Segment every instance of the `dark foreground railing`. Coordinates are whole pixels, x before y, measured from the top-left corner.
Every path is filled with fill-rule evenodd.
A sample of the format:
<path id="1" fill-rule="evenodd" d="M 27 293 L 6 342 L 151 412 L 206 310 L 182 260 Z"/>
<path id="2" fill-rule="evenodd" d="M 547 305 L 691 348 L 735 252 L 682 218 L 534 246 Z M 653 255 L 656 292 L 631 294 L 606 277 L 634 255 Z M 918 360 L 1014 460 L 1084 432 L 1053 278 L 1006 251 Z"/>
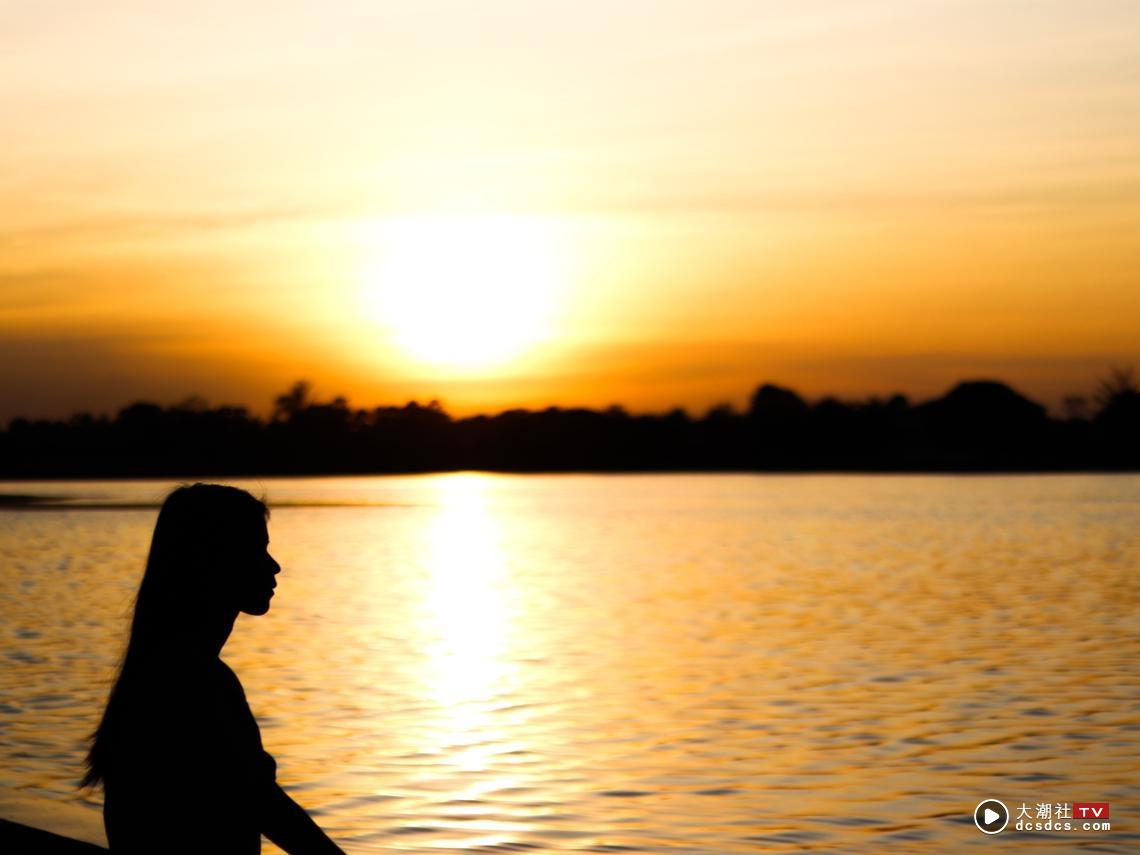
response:
<path id="1" fill-rule="evenodd" d="M 92 844 L 75 840 L 28 826 L 0 819 L 0 850 L 8 855 L 106 855 L 108 850 Z"/>

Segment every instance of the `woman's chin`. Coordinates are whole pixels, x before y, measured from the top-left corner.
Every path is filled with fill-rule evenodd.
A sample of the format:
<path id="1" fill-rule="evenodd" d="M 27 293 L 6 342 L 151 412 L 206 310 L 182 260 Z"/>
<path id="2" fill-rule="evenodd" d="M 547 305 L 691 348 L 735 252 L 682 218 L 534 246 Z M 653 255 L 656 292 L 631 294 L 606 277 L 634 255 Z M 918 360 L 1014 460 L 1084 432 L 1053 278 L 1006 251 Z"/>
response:
<path id="1" fill-rule="evenodd" d="M 270 609 L 270 603 L 271 593 L 266 598 L 245 604 L 240 610 L 244 613 L 251 615 L 258 616 L 266 614 Z"/>

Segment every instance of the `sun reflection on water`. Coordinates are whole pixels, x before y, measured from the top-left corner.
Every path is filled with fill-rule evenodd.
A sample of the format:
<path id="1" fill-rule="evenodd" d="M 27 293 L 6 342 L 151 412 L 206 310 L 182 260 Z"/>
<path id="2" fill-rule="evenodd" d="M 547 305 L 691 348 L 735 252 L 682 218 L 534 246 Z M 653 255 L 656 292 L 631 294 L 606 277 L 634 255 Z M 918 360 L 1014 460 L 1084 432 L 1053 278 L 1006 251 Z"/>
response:
<path id="1" fill-rule="evenodd" d="M 437 744 L 426 747 L 447 756 L 455 767 L 466 772 L 485 772 L 502 734 L 496 733 L 489 711 L 504 688 L 511 669 L 506 659 L 510 624 L 507 563 L 504 556 L 500 524 L 489 508 L 489 477 L 471 474 L 460 474 L 437 479 L 439 510 L 429 526 L 426 547 L 427 584 L 423 613 L 427 640 L 423 676 L 427 696 L 438 708 L 438 726 L 431 731 Z"/>

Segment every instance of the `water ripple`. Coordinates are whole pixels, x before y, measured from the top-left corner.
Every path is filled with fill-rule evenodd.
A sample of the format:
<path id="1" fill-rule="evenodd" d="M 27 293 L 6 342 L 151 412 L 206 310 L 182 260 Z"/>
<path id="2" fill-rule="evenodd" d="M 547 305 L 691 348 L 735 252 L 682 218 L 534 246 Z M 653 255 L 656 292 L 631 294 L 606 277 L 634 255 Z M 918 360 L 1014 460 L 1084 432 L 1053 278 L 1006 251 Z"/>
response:
<path id="1" fill-rule="evenodd" d="M 352 852 L 678 852 L 723 855 L 764 850 L 951 851 L 988 842 L 972 825 L 973 805 L 990 796 L 1014 805 L 1097 798 L 1125 805 L 1140 801 L 1140 707 L 1135 696 L 1140 656 L 1134 621 L 1140 601 L 1140 478 L 1087 476 L 1032 478 L 657 476 L 266 479 L 254 491 L 288 499 L 271 520 L 275 553 L 285 568 L 271 614 L 239 621 L 225 656 L 241 677 L 283 781 Z M 55 496 L 100 494 L 114 509 L 0 511 L 0 630 L 6 641 L 0 684 L 0 782 L 99 809 L 98 798 L 76 797 L 81 757 L 114 670 L 163 484 L 51 485 Z M 1095 851 L 1129 851 L 1140 836 L 1118 830 L 1039 839 Z M 349 494 L 353 506 L 315 507 Z"/>

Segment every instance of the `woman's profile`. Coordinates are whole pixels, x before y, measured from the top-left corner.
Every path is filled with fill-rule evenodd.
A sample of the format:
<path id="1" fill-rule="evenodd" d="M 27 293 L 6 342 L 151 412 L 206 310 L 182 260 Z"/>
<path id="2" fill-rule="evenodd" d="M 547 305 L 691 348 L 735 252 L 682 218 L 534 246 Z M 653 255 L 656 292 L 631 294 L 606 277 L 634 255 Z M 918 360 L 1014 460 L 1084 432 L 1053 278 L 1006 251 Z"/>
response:
<path id="1" fill-rule="evenodd" d="M 293 855 L 342 852 L 276 782 L 276 763 L 262 748 L 259 729 L 236 676 L 219 657 L 238 614 L 263 615 L 268 611 L 280 566 L 268 553 L 267 506 L 245 491 L 223 485 L 197 484 L 174 489 L 160 509 L 135 606 L 126 653 L 89 752 L 83 786 L 104 785 L 104 821 L 111 853 L 259 853 L 262 834 Z"/>

